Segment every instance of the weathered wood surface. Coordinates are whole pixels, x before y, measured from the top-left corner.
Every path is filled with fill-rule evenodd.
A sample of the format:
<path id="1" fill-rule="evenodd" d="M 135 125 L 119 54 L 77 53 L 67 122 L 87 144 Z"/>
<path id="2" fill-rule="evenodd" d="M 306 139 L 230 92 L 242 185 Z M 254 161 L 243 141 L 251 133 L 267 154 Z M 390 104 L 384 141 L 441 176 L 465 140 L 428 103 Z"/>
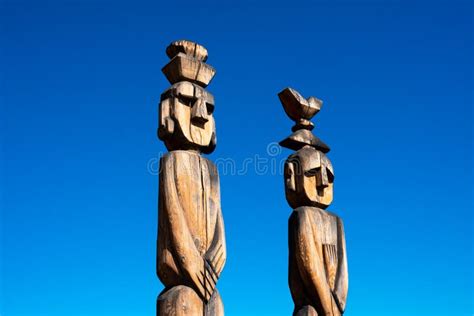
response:
<path id="1" fill-rule="evenodd" d="M 178 149 L 200 151 L 198 152 L 209 153 L 214 150 L 217 142 L 216 136 L 215 123 L 213 114 L 214 108 L 214 96 L 199 86 L 186 81 L 175 84 L 162 94 L 160 106 L 158 135 L 160 139 L 164 141 L 167 148 L 170 151 Z"/>
<path id="2" fill-rule="evenodd" d="M 226 260 L 226 248 L 224 227 L 220 203 L 220 193 L 218 172 L 214 164 L 209 160 L 201 156 L 201 153 L 211 153 L 216 145 L 215 125 L 213 116 L 214 104 L 214 97 L 203 89 L 213 77 L 203 74 L 204 69 L 213 69 L 202 65 L 207 58 L 207 49 L 197 44 L 186 41 L 176 41 L 168 47 L 167 54 L 173 60 L 162 70 L 173 85 L 162 94 L 160 103 L 158 135 L 170 152 L 163 156 L 160 162 L 159 185 L 159 201 L 157 255 L 157 275 L 166 288 L 157 299 L 157 315 L 216 316 L 224 315 L 223 303 L 216 286 Z M 179 63 L 174 62 L 178 57 Z"/>
<path id="3" fill-rule="evenodd" d="M 308 146 L 313 147 L 319 150 L 324 153 L 330 152 L 330 148 L 321 140 L 313 134 L 310 130 L 304 129 L 298 129 L 293 133 L 285 139 L 280 142 L 281 146 L 294 150 L 298 150 L 308 145 Z M 300 125 L 296 125 L 297 127 Z"/>
<path id="4" fill-rule="evenodd" d="M 208 85 L 213 78 L 215 74 L 215 69 L 201 61 L 190 56 L 186 55 L 182 53 L 178 53 L 162 70 L 165 75 L 170 82 L 174 84 L 181 81 L 187 81 L 194 82 L 204 87 Z"/>
<path id="5" fill-rule="evenodd" d="M 341 219 L 335 215 L 320 208 L 303 206 L 294 210 L 289 220 L 289 285 L 295 305 L 295 313 L 309 304 L 317 311 L 318 315 L 341 315 L 345 308 L 348 284 L 347 262 L 343 224 Z"/>
<path id="6" fill-rule="evenodd" d="M 224 315 L 224 311 L 221 299 L 219 293 L 215 291 L 206 305 L 192 288 L 181 285 L 172 288 L 160 295 L 157 304 L 157 314 L 160 315 L 186 316 L 197 315 Z"/>
<path id="7" fill-rule="evenodd" d="M 286 113 L 292 120 L 296 121 L 302 118 L 309 120 L 316 114 L 320 111 L 323 103 L 322 101 L 314 97 L 305 98 L 297 91 L 289 87 L 287 87 L 280 92 L 278 96 L 283 106 Z"/>
<path id="8" fill-rule="evenodd" d="M 289 156 L 285 164 L 284 174 L 286 186 L 286 198 L 291 207 L 296 208 L 300 206 L 314 206 L 322 208 L 328 207 L 331 203 L 333 199 L 333 191 L 334 171 L 331 163 L 325 154 L 310 146 L 306 146 Z"/>
<path id="9" fill-rule="evenodd" d="M 322 101 L 312 97 L 306 99 L 293 89 L 288 88 L 280 92 L 279 96 L 287 115 L 297 123 L 293 128 L 294 133 L 280 143 L 280 145 L 297 151 L 289 156 L 285 164 L 284 176 L 286 197 L 289 204 L 294 210 L 289 220 L 289 286 L 295 306 L 293 315 L 300 316 L 341 316 L 345 310 L 348 288 L 348 277 L 346 249 L 343 222 L 338 216 L 325 210 L 331 204 L 333 197 L 334 170 L 329 159 L 325 154 L 330 148 L 310 132 L 314 125 L 309 121 L 321 108 Z"/>
<path id="10" fill-rule="evenodd" d="M 186 55 L 191 56 L 196 59 L 200 61 L 206 62 L 208 57 L 208 52 L 206 48 L 196 43 L 190 41 L 184 40 L 179 40 L 172 43 L 167 47 L 166 52 L 167 56 L 171 59 L 180 53 L 184 53 Z"/>

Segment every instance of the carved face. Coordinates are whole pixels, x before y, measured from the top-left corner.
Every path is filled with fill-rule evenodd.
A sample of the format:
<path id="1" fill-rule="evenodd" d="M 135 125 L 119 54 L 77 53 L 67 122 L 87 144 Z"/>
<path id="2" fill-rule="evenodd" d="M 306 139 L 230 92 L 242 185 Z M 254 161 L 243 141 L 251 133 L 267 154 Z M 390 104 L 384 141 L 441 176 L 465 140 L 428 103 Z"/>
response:
<path id="1" fill-rule="evenodd" d="M 333 199 L 333 189 L 334 173 L 331 163 L 325 154 L 308 145 L 301 149 L 289 157 L 285 165 L 285 187 L 287 199 L 291 207 L 296 208 L 302 206 L 315 206 L 323 209 L 330 205 Z"/>
<path id="2" fill-rule="evenodd" d="M 180 82 L 175 84 L 169 89 L 162 94 L 160 106 L 160 124 L 158 132 L 160 139 L 164 140 L 168 150 L 174 150 L 181 149 L 185 150 L 194 149 L 205 153 L 209 153 L 213 151 L 216 144 L 215 127 L 215 123 L 213 115 L 214 107 L 214 97 L 203 88 L 195 84 L 188 82 Z"/>

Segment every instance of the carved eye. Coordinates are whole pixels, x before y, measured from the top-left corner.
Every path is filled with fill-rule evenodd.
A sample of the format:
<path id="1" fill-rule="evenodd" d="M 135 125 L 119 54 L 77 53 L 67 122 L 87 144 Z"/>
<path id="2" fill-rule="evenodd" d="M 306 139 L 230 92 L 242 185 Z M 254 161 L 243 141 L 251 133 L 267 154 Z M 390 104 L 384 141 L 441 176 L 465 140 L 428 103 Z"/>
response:
<path id="1" fill-rule="evenodd" d="M 178 96 L 178 100 L 183 104 L 187 106 L 192 107 L 193 103 L 194 103 L 192 98 L 190 97 L 186 97 L 188 96 L 182 95 L 181 94 Z"/>
<path id="2" fill-rule="evenodd" d="M 321 169 L 319 166 L 318 168 L 314 168 L 309 170 L 306 170 L 304 173 L 305 176 L 309 177 L 314 176 L 318 174 L 318 171 L 319 173 Z"/>
<path id="3" fill-rule="evenodd" d="M 206 104 L 208 115 L 211 115 L 214 111 L 214 105 L 209 103 L 206 103 Z"/>

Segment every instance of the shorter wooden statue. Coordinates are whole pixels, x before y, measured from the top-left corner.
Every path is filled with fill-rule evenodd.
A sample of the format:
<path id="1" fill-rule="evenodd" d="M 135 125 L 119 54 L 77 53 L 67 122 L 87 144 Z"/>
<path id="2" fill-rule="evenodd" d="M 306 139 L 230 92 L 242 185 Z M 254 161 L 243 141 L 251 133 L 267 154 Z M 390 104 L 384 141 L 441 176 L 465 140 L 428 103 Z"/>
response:
<path id="1" fill-rule="evenodd" d="M 158 136 L 165 144 L 169 152 L 161 158 L 159 177 L 159 199 L 157 260 L 156 265 L 158 277 L 166 287 L 157 299 L 157 315 L 166 316 L 224 316 L 224 311 L 222 301 L 216 286 L 226 260 L 226 248 L 224 228 L 220 200 L 219 178 L 216 166 L 200 153 L 211 153 L 216 145 L 215 123 L 213 115 L 214 107 L 214 97 L 204 89 L 213 77 L 215 72 L 213 68 L 205 63 L 208 51 L 201 45 L 187 41 L 175 41 L 166 49 L 171 61 L 162 69 L 172 86 L 162 94 L 160 103 Z"/>
<path id="2" fill-rule="evenodd" d="M 314 126 L 310 119 L 321 109 L 322 101 L 312 97 L 305 99 L 296 91 L 288 87 L 279 93 L 280 100 L 288 116 L 296 122 L 291 135 L 280 143 L 280 145 L 297 151 L 286 160 L 284 172 L 286 197 L 289 204 L 294 210 L 289 220 L 289 285 L 295 306 L 293 315 L 302 316 L 337 316 L 342 315 L 345 309 L 348 286 L 348 273 L 344 230 L 342 220 L 336 215 L 325 210 L 332 203 L 334 174 L 332 165 L 326 154 L 330 148 L 311 132 Z"/>

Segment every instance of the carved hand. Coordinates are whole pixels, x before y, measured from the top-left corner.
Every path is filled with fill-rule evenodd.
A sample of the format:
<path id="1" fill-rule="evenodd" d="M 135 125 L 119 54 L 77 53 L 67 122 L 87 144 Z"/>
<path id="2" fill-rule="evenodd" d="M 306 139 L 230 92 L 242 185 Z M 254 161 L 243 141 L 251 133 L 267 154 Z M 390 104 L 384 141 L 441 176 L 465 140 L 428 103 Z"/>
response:
<path id="1" fill-rule="evenodd" d="M 217 278 L 219 277 L 224 265 L 225 261 L 225 253 L 224 248 L 221 243 L 219 246 L 213 249 L 206 254 L 206 260 Z"/>
<path id="2" fill-rule="evenodd" d="M 200 265 L 194 265 L 191 267 L 189 267 L 187 273 L 195 288 L 202 299 L 207 303 L 215 289 L 217 278 L 212 269 L 209 265 L 206 260 L 202 260 Z"/>
<path id="3" fill-rule="evenodd" d="M 345 301 L 341 300 L 336 292 L 333 292 L 333 296 L 339 310 L 341 314 L 344 312 L 345 308 Z"/>

